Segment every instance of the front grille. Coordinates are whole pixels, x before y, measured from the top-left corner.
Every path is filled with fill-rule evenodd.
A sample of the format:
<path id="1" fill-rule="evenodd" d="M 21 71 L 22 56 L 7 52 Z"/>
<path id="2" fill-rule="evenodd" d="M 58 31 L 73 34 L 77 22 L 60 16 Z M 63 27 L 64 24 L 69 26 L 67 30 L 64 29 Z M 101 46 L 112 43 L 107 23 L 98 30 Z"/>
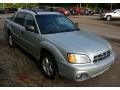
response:
<path id="1" fill-rule="evenodd" d="M 96 62 L 98 62 L 105 59 L 109 57 L 111 53 L 110 50 L 107 51 L 98 55 L 94 56 L 94 61 L 93 59 L 94 64 Z"/>

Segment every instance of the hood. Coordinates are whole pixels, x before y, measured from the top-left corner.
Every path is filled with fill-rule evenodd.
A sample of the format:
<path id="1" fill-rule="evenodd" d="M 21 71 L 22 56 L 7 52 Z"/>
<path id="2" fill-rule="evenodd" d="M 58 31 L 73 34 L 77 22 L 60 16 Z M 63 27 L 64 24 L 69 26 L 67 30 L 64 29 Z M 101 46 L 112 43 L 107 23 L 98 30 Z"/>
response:
<path id="1" fill-rule="evenodd" d="M 50 41 L 57 46 L 62 47 L 60 48 L 65 48 L 69 54 L 70 53 L 85 54 L 86 54 L 92 57 L 97 54 L 103 53 L 104 52 L 108 50 L 109 49 L 108 47 L 108 43 L 106 42 L 107 41 L 95 35 L 88 33 L 87 33 L 83 31 L 75 31 L 73 32 L 66 32 L 62 33 L 50 34 L 45 35 L 46 38 Z"/>

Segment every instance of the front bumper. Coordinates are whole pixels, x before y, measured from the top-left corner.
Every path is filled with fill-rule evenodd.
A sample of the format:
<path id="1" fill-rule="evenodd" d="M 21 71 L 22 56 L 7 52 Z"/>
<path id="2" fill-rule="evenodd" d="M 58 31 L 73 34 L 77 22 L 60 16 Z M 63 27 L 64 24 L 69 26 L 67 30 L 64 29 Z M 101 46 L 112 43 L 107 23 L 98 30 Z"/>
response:
<path id="1" fill-rule="evenodd" d="M 66 78 L 72 80 L 79 81 L 83 81 L 92 77 L 93 77 L 97 76 L 101 74 L 107 70 L 108 70 L 108 69 L 114 61 L 115 57 L 115 56 L 113 53 L 111 56 L 104 60 L 100 61 L 96 63 L 84 64 L 86 65 L 80 64 L 67 64 L 69 63 L 64 64 L 66 63 L 58 65 L 59 67 L 59 71 L 60 75 L 61 75 Z"/>

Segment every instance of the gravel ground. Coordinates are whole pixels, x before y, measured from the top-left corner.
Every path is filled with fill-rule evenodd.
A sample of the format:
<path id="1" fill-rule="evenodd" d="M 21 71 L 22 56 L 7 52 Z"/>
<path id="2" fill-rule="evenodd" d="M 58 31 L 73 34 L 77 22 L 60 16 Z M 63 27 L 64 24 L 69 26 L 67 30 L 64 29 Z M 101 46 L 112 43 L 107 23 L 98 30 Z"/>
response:
<path id="1" fill-rule="evenodd" d="M 112 38 L 119 39 L 120 39 L 120 20 L 116 20 L 110 21 L 100 20 L 99 16 L 79 16 L 75 17 L 73 16 L 69 18 L 75 22 L 78 22 L 79 26 L 82 30 L 89 31 L 98 35 L 99 35 Z"/>
<path id="2" fill-rule="evenodd" d="M 0 22 L 0 86 L 71 86 L 69 87 L 74 86 L 88 87 L 95 86 L 120 86 L 120 71 L 119 73 L 120 67 L 120 46 L 120 42 L 119 40 L 107 38 L 108 40 L 112 45 L 114 51 L 116 52 L 117 56 L 117 60 L 115 60 L 115 62 L 108 71 L 107 71 L 101 75 L 98 76 L 94 78 L 92 78 L 82 82 L 70 81 L 63 78 L 59 76 L 57 76 L 55 80 L 49 80 L 45 78 L 41 72 L 39 67 L 37 64 L 36 60 L 31 56 L 19 47 L 15 48 L 10 48 L 7 43 L 7 41 L 5 37 L 5 33 L 3 29 L 4 19 L 2 18 L 0 20 L 1 24 Z M 97 23 L 88 21 L 93 19 L 93 17 L 87 17 L 88 16 L 82 18 L 78 18 L 79 23 L 83 24 L 82 23 L 82 22 L 86 23 L 90 23 L 91 27 L 94 27 L 94 25 L 97 25 Z M 108 25 L 104 23 L 101 23 L 106 29 L 108 26 Z M 115 27 L 118 28 L 118 26 L 113 26 L 115 29 Z M 98 22 L 100 21 L 96 20 L 94 21 Z M 98 23 L 98 25 L 99 27 L 100 23 Z M 0 17 L 5 17 L 6 16 L 2 16 Z M 109 26 L 112 27 L 112 25 Z M 118 34 L 120 32 L 119 30 Z M 84 27 L 83 25 L 82 27 Z M 86 22 L 87 21 L 89 22 Z"/>

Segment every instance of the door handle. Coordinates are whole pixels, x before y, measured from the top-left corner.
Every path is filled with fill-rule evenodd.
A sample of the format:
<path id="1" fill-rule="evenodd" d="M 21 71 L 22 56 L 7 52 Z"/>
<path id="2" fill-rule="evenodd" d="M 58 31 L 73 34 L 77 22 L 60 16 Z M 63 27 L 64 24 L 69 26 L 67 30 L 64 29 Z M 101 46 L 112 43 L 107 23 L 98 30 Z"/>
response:
<path id="1" fill-rule="evenodd" d="M 21 30 L 21 34 L 24 34 L 24 31 Z"/>

